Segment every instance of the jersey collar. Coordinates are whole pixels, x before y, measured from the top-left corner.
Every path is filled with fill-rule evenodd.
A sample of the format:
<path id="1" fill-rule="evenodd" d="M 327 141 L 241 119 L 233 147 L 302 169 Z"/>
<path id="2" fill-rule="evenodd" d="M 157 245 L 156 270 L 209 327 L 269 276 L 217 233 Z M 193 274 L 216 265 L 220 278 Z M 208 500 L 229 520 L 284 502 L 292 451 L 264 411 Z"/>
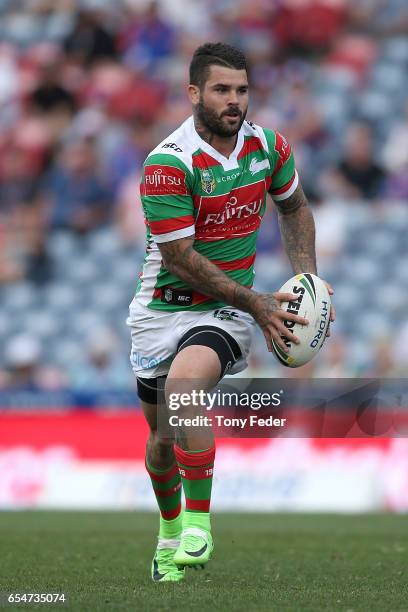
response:
<path id="1" fill-rule="evenodd" d="M 221 154 L 204 140 L 200 137 L 195 128 L 193 115 L 188 119 L 193 135 L 194 139 L 198 146 L 222 165 L 224 170 L 227 171 L 235 169 L 239 167 L 238 156 L 244 144 L 244 133 L 243 124 L 239 130 L 236 145 L 232 153 L 228 158 Z"/>

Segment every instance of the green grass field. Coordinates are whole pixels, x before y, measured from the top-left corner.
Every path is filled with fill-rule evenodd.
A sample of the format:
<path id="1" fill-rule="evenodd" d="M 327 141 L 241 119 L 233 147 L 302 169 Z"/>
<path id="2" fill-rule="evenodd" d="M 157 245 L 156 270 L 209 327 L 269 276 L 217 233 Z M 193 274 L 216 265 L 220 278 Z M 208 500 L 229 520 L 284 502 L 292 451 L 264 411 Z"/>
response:
<path id="1" fill-rule="evenodd" d="M 100 610 L 159 611 L 273 611 L 292 610 L 297 612 L 322 610 L 351 612 L 408 610 L 408 518 L 403 516 L 381 515 L 346 516 L 326 515 L 243 515 L 219 514 L 214 517 L 215 554 L 207 569 L 198 571 L 189 570 L 185 582 L 177 584 L 154 584 L 150 581 L 149 568 L 155 541 L 157 519 L 154 515 L 138 513 L 2 512 L 0 516 L 0 591 L 29 592 L 64 592 L 68 602 L 64 607 L 51 604 L 16 606 L 8 609 L 25 609 L 70 610 L 92 612 Z"/>

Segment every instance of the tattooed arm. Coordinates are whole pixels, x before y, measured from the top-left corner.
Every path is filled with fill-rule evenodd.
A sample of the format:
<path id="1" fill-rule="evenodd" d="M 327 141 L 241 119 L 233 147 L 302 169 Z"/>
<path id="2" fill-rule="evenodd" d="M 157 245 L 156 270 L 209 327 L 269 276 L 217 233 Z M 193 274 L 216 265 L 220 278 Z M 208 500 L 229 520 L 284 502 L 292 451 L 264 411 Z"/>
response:
<path id="1" fill-rule="evenodd" d="M 306 272 L 317 274 L 315 247 L 315 226 L 313 216 L 306 199 L 302 187 L 299 185 L 290 197 L 280 202 L 274 202 L 278 210 L 278 218 L 283 244 L 290 261 L 295 274 Z"/>
<path id="2" fill-rule="evenodd" d="M 315 226 L 313 216 L 306 199 L 302 187 L 299 185 L 290 197 L 280 202 L 274 202 L 278 209 L 278 217 L 280 229 L 284 246 L 295 274 L 303 272 L 309 272 L 317 275 L 316 257 L 315 250 Z M 335 321 L 335 309 L 332 303 L 331 307 L 330 318 L 331 323 Z M 330 284 L 324 281 L 331 296 L 334 292 Z M 330 335 L 329 328 L 326 335 Z"/>
<path id="3" fill-rule="evenodd" d="M 189 287 L 215 299 L 226 303 L 251 314 L 260 326 L 264 334 L 269 350 L 272 350 L 272 338 L 283 350 L 287 350 L 285 345 L 281 338 L 281 334 L 293 340 L 293 335 L 284 325 L 284 320 L 292 320 L 302 324 L 306 324 L 305 319 L 283 311 L 280 307 L 280 302 L 297 299 L 296 295 L 279 293 L 269 294 L 261 294 L 245 287 L 230 278 L 214 264 L 195 250 L 193 237 L 159 244 L 165 267 L 173 274 L 186 283 Z"/>

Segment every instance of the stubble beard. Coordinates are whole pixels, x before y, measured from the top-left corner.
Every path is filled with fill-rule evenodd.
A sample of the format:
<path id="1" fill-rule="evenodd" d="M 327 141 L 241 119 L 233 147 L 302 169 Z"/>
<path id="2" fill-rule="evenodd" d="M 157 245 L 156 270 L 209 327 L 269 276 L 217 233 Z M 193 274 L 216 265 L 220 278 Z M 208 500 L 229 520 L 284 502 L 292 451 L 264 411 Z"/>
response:
<path id="1" fill-rule="evenodd" d="M 237 126 L 229 126 L 223 123 L 222 118 L 226 114 L 219 115 L 214 111 L 204 105 L 204 104 L 201 98 L 200 101 L 196 104 L 195 109 L 196 116 L 201 126 L 215 135 L 224 138 L 234 137 L 239 131 L 245 119 L 247 113 L 247 109 L 245 112 L 238 111 L 240 114 L 240 120 Z"/>

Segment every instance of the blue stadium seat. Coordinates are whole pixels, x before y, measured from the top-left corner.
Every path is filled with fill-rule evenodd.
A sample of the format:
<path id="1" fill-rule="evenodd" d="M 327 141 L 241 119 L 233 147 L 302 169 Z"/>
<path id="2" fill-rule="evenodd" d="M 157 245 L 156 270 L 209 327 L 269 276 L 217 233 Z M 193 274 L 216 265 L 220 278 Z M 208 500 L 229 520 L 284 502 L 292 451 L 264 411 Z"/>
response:
<path id="1" fill-rule="evenodd" d="M 8 307 L 14 311 L 19 311 L 31 308 L 37 302 L 37 290 L 31 283 L 22 281 L 8 285 L 2 292 L 1 301 L 3 307 Z"/>

